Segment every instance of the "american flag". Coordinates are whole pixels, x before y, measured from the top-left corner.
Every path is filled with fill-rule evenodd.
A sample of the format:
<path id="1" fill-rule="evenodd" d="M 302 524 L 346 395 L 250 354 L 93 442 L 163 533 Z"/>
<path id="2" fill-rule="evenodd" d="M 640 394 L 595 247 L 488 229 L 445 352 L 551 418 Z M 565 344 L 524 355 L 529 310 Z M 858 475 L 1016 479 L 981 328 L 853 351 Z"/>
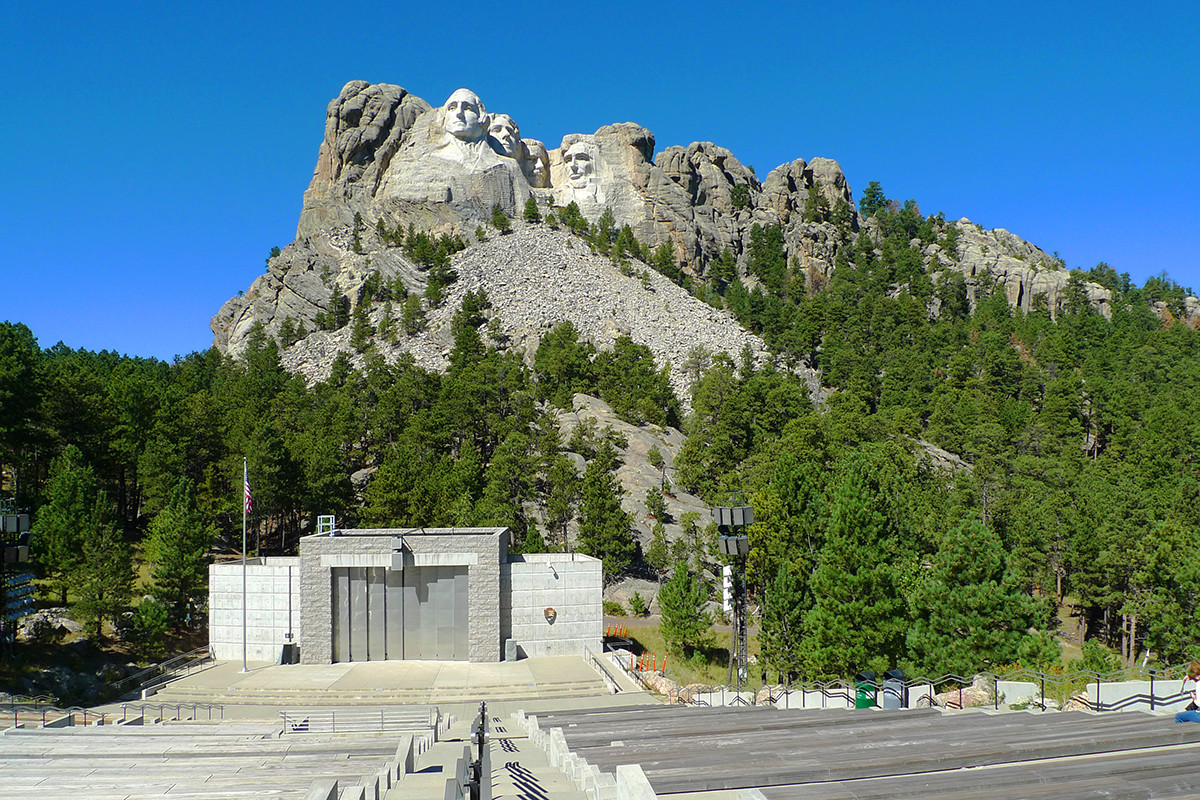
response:
<path id="1" fill-rule="evenodd" d="M 245 502 L 244 509 L 246 516 L 251 513 L 253 503 L 250 485 L 248 479 L 248 474 L 244 472 L 244 498 Z"/>

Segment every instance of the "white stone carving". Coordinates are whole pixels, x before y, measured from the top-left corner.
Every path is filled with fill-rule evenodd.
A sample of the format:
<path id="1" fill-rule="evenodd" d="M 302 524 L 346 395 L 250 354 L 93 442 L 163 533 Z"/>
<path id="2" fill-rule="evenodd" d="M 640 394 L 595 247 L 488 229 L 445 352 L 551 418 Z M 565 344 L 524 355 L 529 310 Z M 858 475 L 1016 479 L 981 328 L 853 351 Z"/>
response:
<path id="1" fill-rule="evenodd" d="M 522 168 L 529 185 L 534 188 L 549 188 L 551 184 L 549 155 L 544 143 L 535 139 L 523 139 Z"/>
<path id="2" fill-rule="evenodd" d="M 456 217 L 469 221 L 469 229 L 479 222 L 489 220 L 493 207 L 498 205 L 509 215 L 519 214 L 530 191 L 520 160 L 495 152 L 487 134 L 491 118 L 477 94 L 465 88 L 456 90 L 442 106 L 421 114 L 416 118 L 385 172 L 378 198 L 387 205 L 395 201 L 437 204 Z"/>
<path id="3" fill-rule="evenodd" d="M 593 141 L 582 139 L 569 145 L 562 153 L 562 167 L 565 172 L 565 185 L 562 190 L 560 199 L 564 205 L 572 201 L 577 203 L 586 216 L 590 217 L 591 211 L 605 203 L 605 195 L 600 178 L 601 174 L 601 165 L 599 161 L 599 148 Z"/>
<path id="4" fill-rule="evenodd" d="M 488 118 L 485 107 L 477 95 L 468 89 L 460 88 L 451 95 L 441 109 L 442 128 L 449 134 L 463 142 L 474 142 L 482 140 L 487 130 Z"/>
<path id="5" fill-rule="evenodd" d="M 496 114 L 491 116 L 487 133 L 488 143 L 496 153 L 513 158 L 519 158 L 521 154 L 521 141 L 519 128 L 516 122 L 508 114 Z"/>
<path id="6" fill-rule="evenodd" d="M 586 189 L 590 183 L 595 182 L 596 174 L 596 149 L 586 142 L 581 141 L 572 145 L 564 155 L 564 163 L 567 167 L 569 184 L 574 189 Z"/>

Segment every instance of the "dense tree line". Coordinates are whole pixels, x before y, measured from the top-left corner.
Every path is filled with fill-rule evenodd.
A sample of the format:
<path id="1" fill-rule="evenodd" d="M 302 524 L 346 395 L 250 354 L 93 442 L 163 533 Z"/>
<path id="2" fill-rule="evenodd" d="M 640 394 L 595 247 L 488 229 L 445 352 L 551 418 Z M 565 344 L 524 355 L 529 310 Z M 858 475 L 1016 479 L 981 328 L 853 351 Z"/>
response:
<path id="1" fill-rule="evenodd" d="M 1054 658 L 1055 609 L 1066 600 L 1081 611 L 1077 626 L 1059 633 L 1113 645 L 1128 663 L 1146 651 L 1172 663 L 1194 652 L 1200 564 L 1194 537 L 1200 486 L 1200 334 L 1181 324 L 1163 325 L 1149 301 L 1179 313 L 1184 291 L 1163 276 L 1138 287 L 1106 265 L 1074 276 L 1064 309 L 1013 313 L 1000 291 L 978 290 L 972 305 L 961 277 L 926 274 L 919 249 L 933 243 L 954 253 L 956 228 L 884 197 L 876 185 L 863 196 L 870 225 L 851 231 L 849 210 L 810 198 L 805 219 L 834 226 L 840 246 L 827 286 L 789 263 L 778 228 L 752 230 L 743 274 L 726 251 L 699 276 L 683 276 L 669 249 L 650 250 L 607 218 L 590 225 L 570 207 L 547 215 L 545 223 L 566 226 L 623 265 L 641 261 L 732 312 L 782 356 L 779 365 L 757 368 L 747 355 L 693 351 L 684 369 L 695 379 L 687 413 L 649 349 L 626 338 L 600 353 L 567 322 L 546 333 L 529 366 L 518 355 L 487 345 L 482 330 L 496 315 L 483 292 L 469 293 L 453 320 L 454 345 L 445 375 L 422 370 L 408 357 L 387 365 L 361 336 L 362 370 L 339 357 L 328 379 L 311 386 L 281 369 L 277 343 L 257 331 L 241 360 L 210 350 L 168 363 L 54 346 L 43 350 L 23 324 L 0 323 L 0 451 L 9 493 L 35 512 L 35 547 L 47 595 L 73 602 L 93 627 L 118 616 L 130 599 L 134 558 L 146 560 L 161 615 L 178 628 L 191 624 L 202 601 L 205 563 L 211 554 L 240 548 L 241 460 L 247 458 L 255 498 L 250 549 L 263 554 L 292 553 L 319 514 L 334 513 L 347 525 L 505 525 L 517 550 L 576 548 L 600 557 L 610 578 L 634 569 L 675 570 L 668 598 L 685 647 L 703 641 L 681 615 L 720 564 L 701 519 L 684 514 L 683 537 L 667 542 L 660 494 L 650 498 L 657 525 L 643 554 L 621 503 L 619 436 L 582 425 L 564 439 L 552 410 L 569 407 L 574 392 L 597 394 L 630 423 L 680 426 L 687 438 L 674 460 L 651 454 L 665 492 L 675 485 L 716 503 L 741 490 L 756 508 L 747 583 L 761 617 L 764 666 L 785 677 L 841 675 L 871 665 L 960 672 L 1003 662 L 1043 663 Z M 448 255 L 466 243 L 395 230 L 390 238 L 448 273 Z M 838 390 L 819 411 L 787 363 L 803 357 Z M 1084 278 L 1114 291 L 1111 322 L 1086 302 Z M 967 468 L 934 467 L 921 441 L 962 456 Z M 409 301 L 403 290 L 378 285 L 370 293 L 376 302 Z"/>

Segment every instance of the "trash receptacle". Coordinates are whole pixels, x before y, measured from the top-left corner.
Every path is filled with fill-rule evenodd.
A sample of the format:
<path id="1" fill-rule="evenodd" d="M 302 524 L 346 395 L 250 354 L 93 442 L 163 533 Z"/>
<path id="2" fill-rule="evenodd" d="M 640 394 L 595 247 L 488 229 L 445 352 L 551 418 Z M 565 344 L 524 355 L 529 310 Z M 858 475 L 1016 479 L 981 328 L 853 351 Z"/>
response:
<path id="1" fill-rule="evenodd" d="M 904 672 L 899 668 L 886 671 L 882 682 L 883 704 L 883 709 L 901 709 L 907 707 L 906 697 L 907 691 L 904 683 L 905 679 Z"/>
<path id="2" fill-rule="evenodd" d="M 855 709 L 871 708 L 876 706 L 876 694 L 875 673 L 871 671 L 859 672 L 855 677 Z"/>

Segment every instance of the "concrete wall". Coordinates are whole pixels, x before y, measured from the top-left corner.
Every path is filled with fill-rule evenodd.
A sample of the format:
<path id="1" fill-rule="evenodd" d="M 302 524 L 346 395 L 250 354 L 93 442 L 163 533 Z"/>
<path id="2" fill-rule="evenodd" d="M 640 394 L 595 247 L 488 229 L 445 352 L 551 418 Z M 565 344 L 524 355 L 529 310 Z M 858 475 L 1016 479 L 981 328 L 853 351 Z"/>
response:
<path id="1" fill-rule="evenodd" d="M 506 588 L 501 614 L 507 623 L 506 635 L 515 640 L 521 654 L 529 657 L 580 654 L 586 649 L 599 650 L 603 633 L 602 584 L 601 561 L 590 557 L 576 554 L 530 554 L 513 557 L 502 569 L 502 582 Z M 557 611 L 554 624 L 547 623 L 545 611 L 549 607 Z"/>
<path id="2" fill-rule="evenodd" d="M 300 570 L 297 558 L 249 559 L 246 569 L 246 629 L 247 637 L 246 658 L 251 661 L 277 661 L 288 633 L 298 634 L 300 629 Z M 243 657 L 242 566 L 240 561 L 209 565 L 209 639 L 218 660 L 239 660 Z"/>
<path id="3" fill-rule="evenodd" d="M 338 531 L 336 536 L 314 535 L 304 537 L 300 544 L 301 598 L 300 656 L 303 664 L 324 664 L 332 662 L 332 594 L 331 571 L 333 567 L 381 567 L 400 570 L 405 566 L 467 566 L 469 588 L 468 601 L 468 643 L 470 660 L 474 662 L 492 662 L 501 660 L 501 565 L 507 561 L 507 528 L 424 529 L 359 529 Z"/>

